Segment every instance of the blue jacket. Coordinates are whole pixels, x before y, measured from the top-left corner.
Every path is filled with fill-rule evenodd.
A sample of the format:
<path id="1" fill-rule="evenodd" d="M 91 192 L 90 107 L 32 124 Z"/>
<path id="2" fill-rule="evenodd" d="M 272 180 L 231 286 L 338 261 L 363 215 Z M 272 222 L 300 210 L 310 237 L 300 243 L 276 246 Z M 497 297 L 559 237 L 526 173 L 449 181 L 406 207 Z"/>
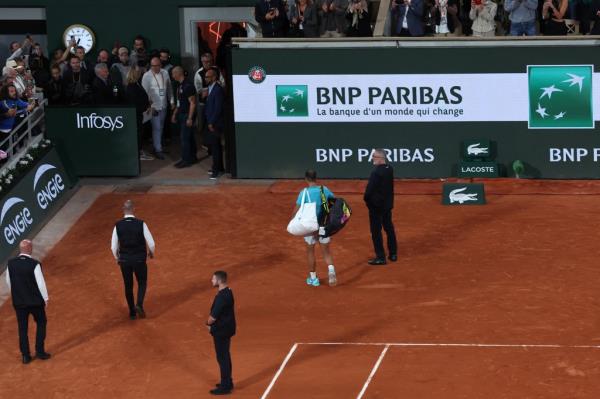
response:
<path id="1" fill-rule="evenodd" d="M 408 7 L 400 0 L 398 0 L 398 6 L 392 9 L 392 35 L 398 34 L 402 28 L 402 22 L 408 9 L 407 20 L 408 29 L 412 37 L 424 35 L 424 24 L 423 22 L 424 6 L 423 0 L 412 0 L 410 6 Z"/>
<path id="2" fill-rule="evenodd" d="M 13 129 L 15 120 L 15 117 L 9 117 L 5 115 L 11 108 L 17 108 L 18 111 L 17 114 L 21 114 L 26 113 L 26 109 L 29 103 L 23 101 L 19 99 L 8 99 L 0 101 L 0 131 L 9 131 Z"/>
<path id="3" fill-rule="evenodd" d="M 206 100 L 204 111 L 206 120 L 206 124 L 212 124 L 215 128 L 219 132 L 224 129 L 224 118 L 223 114 L 224 92 L 223 88 L 216 82 Z"/>

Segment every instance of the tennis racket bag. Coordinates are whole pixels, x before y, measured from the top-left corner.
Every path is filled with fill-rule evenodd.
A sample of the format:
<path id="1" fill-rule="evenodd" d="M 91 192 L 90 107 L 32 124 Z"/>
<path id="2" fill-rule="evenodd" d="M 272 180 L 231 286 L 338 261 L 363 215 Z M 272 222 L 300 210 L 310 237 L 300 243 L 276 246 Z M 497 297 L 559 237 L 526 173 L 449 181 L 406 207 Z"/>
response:
<path id="1" fill-rule="evenodd" d="M 334 198 L 327 201 L 326 211 L 329 211 L 325 213 L 324 228 L 324 232 L 323 237 L 329 237 L 339 232 L 348 222 L 352 213 L 351 209 L 347 202 L 342 198 Z"/>

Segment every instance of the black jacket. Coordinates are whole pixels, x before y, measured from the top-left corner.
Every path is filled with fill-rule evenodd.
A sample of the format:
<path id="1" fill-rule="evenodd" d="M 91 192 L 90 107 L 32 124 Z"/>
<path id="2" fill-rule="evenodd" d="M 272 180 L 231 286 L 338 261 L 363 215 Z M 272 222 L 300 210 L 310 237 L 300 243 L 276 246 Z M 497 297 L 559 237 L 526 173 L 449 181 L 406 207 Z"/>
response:
<path id="1" fill-rule="evenodd" d="M 378 165 L 371 173 L 364 196 L 364 200 L 368 208 L 382 210 L 389 210 L 393 208 L 394 202 L 394 185 L 393 168 L 387 164 Z"/>
<path id="2" fill-rule="evenodd" d="M 282 1 L 278 0 L 257 0 L 255 7 L 255 19 L 261 26 L 262 33 L 263 37 L 284 37 L 286 26 L 288 23 L 286 12 Z M 267 20 L 266 16 L 269 10 L 275 8 L 279 10 L 279 16 L 271 20 Z"/>

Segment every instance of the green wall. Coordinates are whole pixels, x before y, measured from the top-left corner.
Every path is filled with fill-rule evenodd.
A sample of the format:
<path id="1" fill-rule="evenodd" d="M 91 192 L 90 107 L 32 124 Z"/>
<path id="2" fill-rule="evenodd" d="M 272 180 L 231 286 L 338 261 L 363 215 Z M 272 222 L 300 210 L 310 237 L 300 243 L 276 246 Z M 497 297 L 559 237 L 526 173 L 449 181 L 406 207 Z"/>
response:
<path id="1" fill-rule="evenodd" d="M 50 52 L 62 45 L 62 36 L 65 28 L 72 24 L 79 23 L 87 25 L 94 31 L 97 41 L 97 49 L 102 47 L 111 48 L 116 40 L 120 40 L 122 44 L 131 47 L 134 37 L 138 34 L 144 35 L 149 41 L 149 48 L 168 47 L 177 59 L 180 47 L 180 32 L 179 7 L 219 7 L 250 6 L 254 4 L 254 0 L 203 0 L 182 2 L 182 0 L 149 0 L 145 1 L 133 0 L 104 0 L 100 2 L 87 0 L 55 0 L 51 1 L 29 0 L 18 2 L 14 0 L 0 0 L 0 7 L 46 7 L 48 38 L 48 48 Z"/>

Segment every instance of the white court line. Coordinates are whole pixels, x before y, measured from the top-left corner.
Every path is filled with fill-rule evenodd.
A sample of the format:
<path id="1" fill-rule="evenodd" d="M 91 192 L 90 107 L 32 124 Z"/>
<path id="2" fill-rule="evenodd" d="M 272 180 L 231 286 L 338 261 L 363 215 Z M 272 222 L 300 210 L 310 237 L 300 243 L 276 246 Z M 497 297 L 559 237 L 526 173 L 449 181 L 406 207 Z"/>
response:
<path id="1" fill-rule="evenodd" d="M 266 399 L 283 370 L 291 358 L 296 349 L 297 349 L 298 345 L 296 342 L 292 347 L 284 360 L 281 365 L 279 369 L 273 378 L 271 382 L 262 396 L 261 399 Z"/>
<path id="2" fill-rule="evenodd" d="M 386 345 L 382 351 L 369 376 L 362 389 L 357 397 L 357 399 L 361 399 L 365 393 L 371 381 L 378 369 L 390 346 L 391 345 Z"/>
<path id="3" fill-rule="evenodd" d="M 305 343 L 298 343 L 298 345 L 343 345 L 366 346 L 386 346 L 409 347 L 463 347 L 486 348 L 541 348 L 586 349 L 600 349 L 600 345 L 571 345 L 549 344 L 488 344 L 466 343 L 368 343 L 346 342 L 307 342 Z"/>

